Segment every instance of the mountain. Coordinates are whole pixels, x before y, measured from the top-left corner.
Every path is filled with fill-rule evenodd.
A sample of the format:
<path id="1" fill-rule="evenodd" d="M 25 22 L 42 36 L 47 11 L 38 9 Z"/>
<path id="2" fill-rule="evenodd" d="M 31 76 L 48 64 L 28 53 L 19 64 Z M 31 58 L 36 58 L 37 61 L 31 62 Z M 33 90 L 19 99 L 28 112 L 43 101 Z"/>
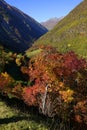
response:
<path id="1" fill-rule="evenodd" d="M 44 22 L 41 22 L 41 24 L 49 30 L 53 29 L 56 24 L 62 19 L 64 18 L 62 17 L 58 18 L 56 17 L 54 18 L 52 18 Z"/>
<path id="2" fill-rule="evenodd" d="M 4 1 L 5 0 L 0 0 L 0 44 L 4 45 L 5 47 L 9 48 L 14 51 L 19 52 L 23 52 L 31 46 L 34 41 L 47 32 L 47 29 L 44 27 L 39 23 L 32 18 L 21 11 L 15 7 L 11 6 Z"/>
<path id="3" fill-rule="evenodd" d="M 51 45 L 57 48 L 60 52 L 64 52 L 72 50 L 73 51 L 80 55 L 78 56 L 82 56 L 86 58 L 87 58 L 87 0 L 85 0 L 82 2 L 77 6 L 65 17 L 53 28 L 55 29 L 53 29 L 43 36 L 38 40 L 35 43 L 35 45 L 45 44 L 46 45 Z"/>

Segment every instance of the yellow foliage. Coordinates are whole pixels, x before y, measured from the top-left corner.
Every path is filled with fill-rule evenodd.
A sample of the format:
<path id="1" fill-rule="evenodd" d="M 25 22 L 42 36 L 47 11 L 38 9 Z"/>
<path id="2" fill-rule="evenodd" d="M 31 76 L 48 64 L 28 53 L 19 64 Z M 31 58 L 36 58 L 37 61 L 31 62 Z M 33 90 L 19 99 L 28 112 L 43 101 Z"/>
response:
<path id="1" fill-rule="evenodd" d="M 14 81 L 12 77 L 6 72 L 2 73 L 1 72 L 1 77 L 0 78 L 2 83 L 4 82 L 8 82 L 7 83 L 6 85 L 7 85 L 12 82 Z"/>
<path id="2" fill-rule="evenodd" d="M 1 76 L 5 78 L 6 79 L 10 78 L 9 77 L 8 73 L 6 72 L 2 73 L 1 72 Z"/>
<path id="3" fill-rule="evenodd" d="M 73 99 L 73 97 L 74 91 L 70 89 L 64 91 L 63 89 L 63 91 L 59 91 L 59 93 L 64 101 L 64 102 L 68 103 L 72 101 Z"/>
<path id="4" fill-rule="evenodd" d="M 72 45 L 70 44 L 66 45 L 69 47 Z"/>
<path id="5" fill-rule="evenodd" d="M 16 58 L 16 63 L 19 67 L 21 64 L 20 59 L 18 58 Z"/>

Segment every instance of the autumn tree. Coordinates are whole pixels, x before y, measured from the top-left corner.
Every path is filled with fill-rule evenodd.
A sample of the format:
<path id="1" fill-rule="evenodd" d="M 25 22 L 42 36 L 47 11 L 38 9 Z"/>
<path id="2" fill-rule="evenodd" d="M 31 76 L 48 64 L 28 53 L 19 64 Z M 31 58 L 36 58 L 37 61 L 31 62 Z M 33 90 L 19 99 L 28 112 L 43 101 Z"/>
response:
<path id="1" fill-rule="evenodd" d="M 71 118 L 76 119 L 76 112 L 80 110 L 82 113 L 82 109 L 81 107 L 77 107 L 80 101 L 86 102 L 87 98 L 86 93 L 87 95 L 87 63 L 84 59 L 78 58 L 78 56 L 73 52 L 69 52 L 65 54 L 60 54 L 60 53 L 55 50 L 57 49 L 48 46 L 46 47 L 43 46 L 41 47 L 42 51 L 38 54 L 36 55 L 31 58 L 28 64 L 28 67 L 24 66 L 21 69 L 23 73 L 27 74 L 30 81 L 31 81 L 32 85 L 28 86 L 26 86 L 24 90 L 23 97 L 24 101 L 29 105 L 34 105 L 39 107 L 39 109 L 42 113 L 51 117 L 57 115 L 65 120 L 67 120 Z M 87 110 L 86 106 L 83 103 L 83 108 Z M 86 121 L 87 116 L 86 114 L 86 118 L 84 114 L 81 115 L 83 115 Z M 84 121 L 82 120 L 81 120 L 82 122 Z"/>

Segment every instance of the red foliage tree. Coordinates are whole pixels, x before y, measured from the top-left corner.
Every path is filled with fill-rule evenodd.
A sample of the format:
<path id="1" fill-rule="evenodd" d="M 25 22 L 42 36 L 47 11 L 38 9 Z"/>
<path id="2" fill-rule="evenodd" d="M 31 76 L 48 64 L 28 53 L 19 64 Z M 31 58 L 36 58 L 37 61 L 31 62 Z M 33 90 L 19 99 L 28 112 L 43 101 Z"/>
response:
<path id="1" fill-rule="evenodd" d="M 26 87 L 23 96 L 24 100 L 27 104 L 32 105 L 37 105 L 42 112 L 43 114 L 54 117 L 53 116 L 57 115 L 61 117 L 65 120 L 68 118 L 69 119 L 72 113 L 74 115 L 77 110 L 77 109 L 74 108 L 78 106 L 77 104 L 81 101 L 87 100 L 87 64 L 86 60 L 82 59 L 79 59 L 77 55 L 73 52 L 69 52 L 65 54 L 61 54 L 56 51 L 57 50 L 51 47 L 43 47 L 45 46 L 41 47 L 43 50 L 43 51 L 30 59 L 28 67 L 22 67 L 21 70 L 28 75 L 29 79 L 34 85 L 30 87 Z M 86 110 L 87 110 L 87 108 L 84 106 Z M 84 116 L 85 119 L 87 116 L 87 114 L 85 118 Z M 80 109 L 79 107 L 78 111 Z M 74 119 L 76 118 L 74 117 L 73 117 Z"/>

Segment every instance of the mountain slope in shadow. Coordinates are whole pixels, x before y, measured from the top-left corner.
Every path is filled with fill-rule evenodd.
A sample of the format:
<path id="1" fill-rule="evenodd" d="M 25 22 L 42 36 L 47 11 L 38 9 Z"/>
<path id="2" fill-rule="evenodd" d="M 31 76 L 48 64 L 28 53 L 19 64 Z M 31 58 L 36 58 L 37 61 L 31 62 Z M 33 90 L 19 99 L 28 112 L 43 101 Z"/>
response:
<path id="1" fill-rule="evenodd" d="M 13 7 L 8 4 L 3 0 L 0 0 L 0 44 L 1 44 L 10 49 L 16 52 L 23 52 L 27 49 L 32 45 L 34 41 L 47 32 L 47 29 L 44 27 L 39 23 L 32 18 L 21 11 L 15 7 Z"/>

